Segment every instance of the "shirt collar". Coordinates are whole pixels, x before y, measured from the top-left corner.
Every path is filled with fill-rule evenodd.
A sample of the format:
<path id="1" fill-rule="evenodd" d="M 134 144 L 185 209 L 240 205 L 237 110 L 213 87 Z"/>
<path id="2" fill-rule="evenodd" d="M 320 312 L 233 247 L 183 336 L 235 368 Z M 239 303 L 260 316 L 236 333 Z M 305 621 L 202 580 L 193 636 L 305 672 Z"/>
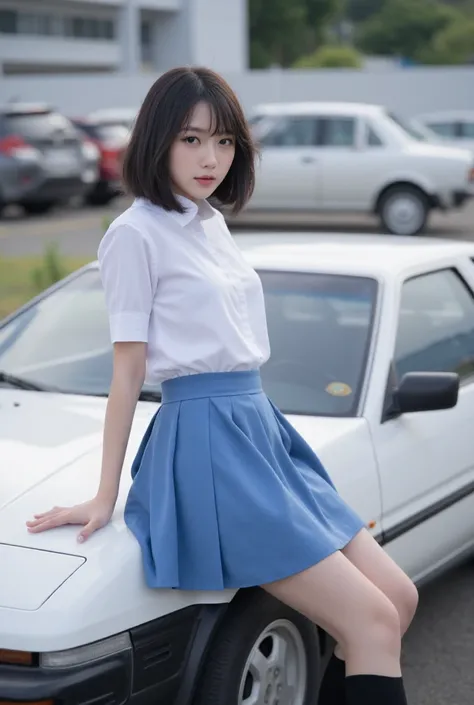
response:
<path id="1" fill-rule="evenodd" d="M 205 200 L 200 201 L 199 204 L 183 196 L 176 194 L 174 194 L 177 200 L 185 210 L 182 214 L 176 211 L 171 211 L 170 214 L 175 220 L 183 226 L 189 225 L 197 216 L 200 220 L 206 220 L 212 217 L 215 212 L 214 208 Z"/>
<path id="2" fill-rule="evenodd" d="M 150 200 L 143 197 L 137 197 L 134 202 L 138 205 L 142 204 L 151 208 L 158 208 L 163 211 L 169 213 L 183 228 L 190 223 L 197 217 L 201 220 L 206 220 L 214 216 L 218 212 L 205 200 L 200 201 L 199 205 L 193 201 L 181 195 L 174 194 L 179 203 L 185 209 L 183 213 L 175 211 L 165 211 L 159 206 L 153 204 Z"/>

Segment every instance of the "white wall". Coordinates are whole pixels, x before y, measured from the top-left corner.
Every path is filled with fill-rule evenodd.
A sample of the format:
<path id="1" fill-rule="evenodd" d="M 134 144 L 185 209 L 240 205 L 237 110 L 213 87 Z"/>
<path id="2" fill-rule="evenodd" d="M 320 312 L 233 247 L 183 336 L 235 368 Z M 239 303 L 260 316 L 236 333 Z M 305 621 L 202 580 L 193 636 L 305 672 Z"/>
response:
<path id="1" fill-rule="evenodd" d="M 190 36 L 194 44 L 194 63 L 199 63 L 224 72 L 244 71 L 248 66 L 247 31 L 247 0 L 235 0 L 231 2 L 227 0 L 188 0 L 191 24 Z"/>
<path id="2" fill-rule="evenodd" d="M 447 108 L 456 109 L 474 109 L 474 67 L 464 68 L 427 68 L 370 72 L 337 70 L 298 72 L 280 71 L 222 72 L 237 92 L 247 110 L 257 103 L 267 101 L 319 100 L 350 100 L 383 103 L 400 114 L 408 117 L 418 113 Z M 13 96 L 18 96 L 23 100 L 45 100 L 53 103 L 68 114 L 84 114 L 95 109 L 109 107 L 132 107 L 141 103 L 147 90 L 158 74 L 140 74 L 128 76 L 111 74 L 99 76 L 0 77 L 0 98 L 3 102 Z M 215 67 L 221 72 L 220 59 Z M 176 64 L 184 62 L 182 57 Z"/>
<path id="3" fill-rule="evenodd" d="M 17 63 L 21 65 L 29 64 L 33 65 L 39 61 L 44 65 L 55 65 L 59 64 L 67 66 L 83 67 L 82 71 L 91 64 L 104 70 L 117 69 L 120 65 L 120 46 L 117 42 L 77 39 L 73 41 L 64 38 L 54 37 L 50 38 L 18 35 L 13 36 L 1 35 L 0 40 L 0 61 L 5 62 Z M 0 91 L 3 85 L 0 80 Z M 19 78 L 13 78 L 15 83 Z M 54 77 L 47 79 L 54 81 Z M 0 97 L 4 97 L 2 92 Z"/>

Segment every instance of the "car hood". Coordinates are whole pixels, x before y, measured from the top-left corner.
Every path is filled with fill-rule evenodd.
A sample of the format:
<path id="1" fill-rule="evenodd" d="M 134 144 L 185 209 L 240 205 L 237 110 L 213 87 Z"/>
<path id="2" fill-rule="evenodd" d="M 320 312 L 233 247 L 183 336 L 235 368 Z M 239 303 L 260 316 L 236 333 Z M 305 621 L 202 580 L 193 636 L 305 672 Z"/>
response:
<path id="1" fill-rule="evenodd" d="M 90 499 L 96 492 L 100 475 L 103 424 L 106 406 L 106 398 L 49 394 L 14 390 L 0 390 L 0 531 L 1 543 L 87 557 L 89 551 L 103 549 L 125 532 L 123 509 L 130 482 L 130 467 L 141 439 L 159 404 L 142 401 L 138 404 L 127 450 L 116 508 L 113 521 L 90 541 L 80 545 L 74 539 L 79 527 L 62 527 L 58 530 L 37 534 L 29 534 L 24 523 L 35 514 L 47 510 L 56 505 L 67 506 Z M 323 458 L 328 449 L 343 435 L 365 423 L 363 419 L 355 419 L 289 416 L 289 420 Z"/>

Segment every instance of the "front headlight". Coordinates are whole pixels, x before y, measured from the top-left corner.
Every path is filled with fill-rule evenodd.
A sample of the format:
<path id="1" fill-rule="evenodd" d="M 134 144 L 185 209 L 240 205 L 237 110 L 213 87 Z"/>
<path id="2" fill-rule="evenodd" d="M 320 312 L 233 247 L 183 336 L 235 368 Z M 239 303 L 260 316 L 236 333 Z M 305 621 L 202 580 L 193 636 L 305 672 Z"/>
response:
<path id="1" fill-rule="evenodd" d="M 128 633 L 122 633 L 102 640 L 78 647 L 60 651 L 48 652 L 40 654 L 40 665 L 45 668 L 56 669 L 84 665 L 97 660 L 122 652 L 132 650 L 131 641 Z"/>

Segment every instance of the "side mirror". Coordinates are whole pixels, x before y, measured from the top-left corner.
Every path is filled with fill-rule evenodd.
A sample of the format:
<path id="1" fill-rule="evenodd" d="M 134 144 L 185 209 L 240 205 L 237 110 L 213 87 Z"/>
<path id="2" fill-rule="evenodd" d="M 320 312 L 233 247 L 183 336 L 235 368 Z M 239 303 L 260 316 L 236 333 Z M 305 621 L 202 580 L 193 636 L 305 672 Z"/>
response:
<path id="1" fill-rule="evenodd" d="M 447 372 L 411 372 L 405 374 L 402 378 L 399 385 L 393 390 L 391 403 L 385 414 L 385 420 L 407 413 L 450 409 L 457 405 L 460 382 L 459 374 Z"/>

